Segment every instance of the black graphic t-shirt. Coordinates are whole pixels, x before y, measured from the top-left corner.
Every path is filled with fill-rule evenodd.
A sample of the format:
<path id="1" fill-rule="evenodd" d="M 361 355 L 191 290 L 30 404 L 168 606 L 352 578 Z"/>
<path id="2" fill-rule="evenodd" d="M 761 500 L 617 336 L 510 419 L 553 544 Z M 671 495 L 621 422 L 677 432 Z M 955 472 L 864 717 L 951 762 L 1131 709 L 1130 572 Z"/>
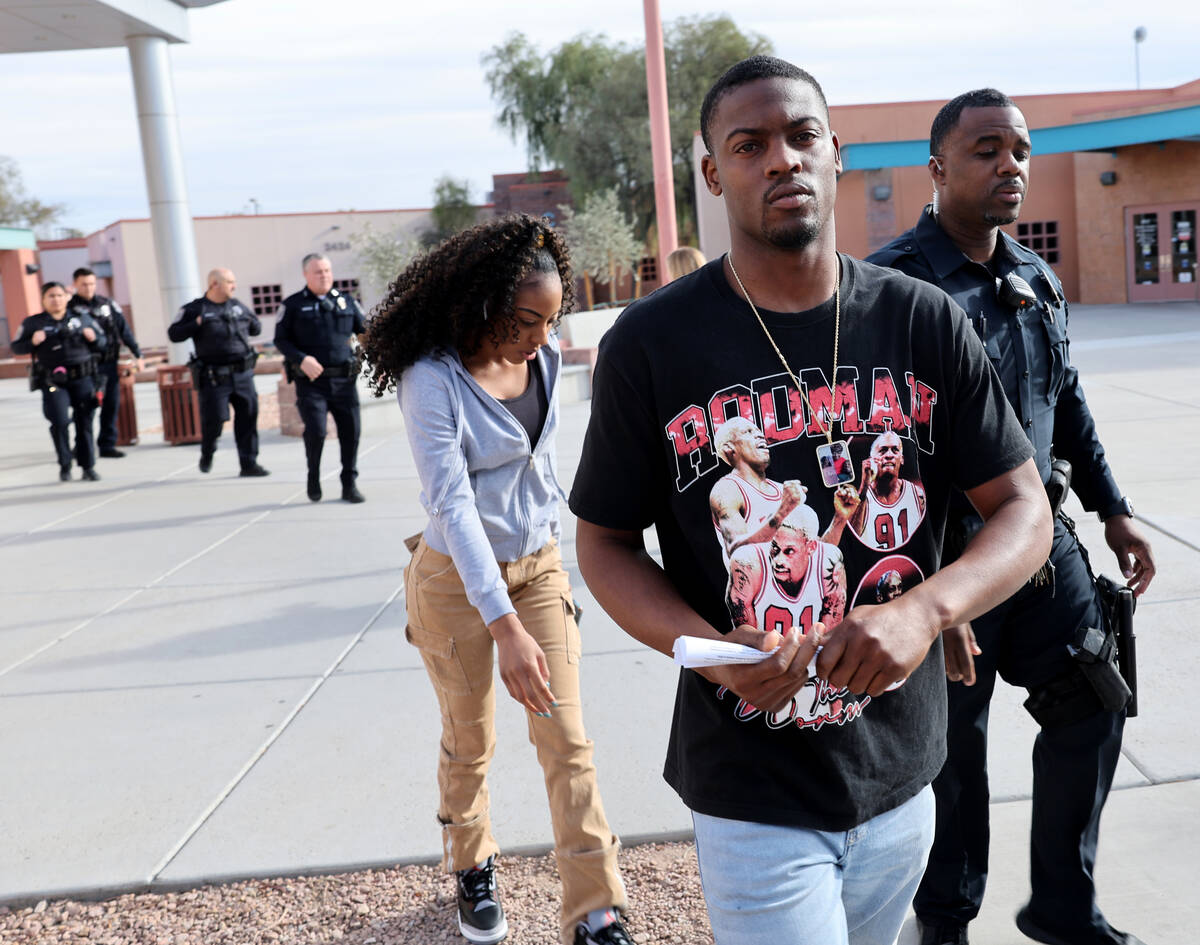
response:
<path id="1" fill-rule="evenodd" d="M 976 335 L 950 297 L 928 284 L 843 256 L 839 364 L 831 385 L 835 300 L 802 313 L 759 312 L 805 390 L 798 392 L 746 302 L 729 288 L 719 259 L 628 307 L 602 341 L 595 375 L 591 418 L 569 505 L 578 517 L 603 527 L 637 531 L 656 526 L 665 571 L 687 603 L 722 633 L 742 623 L 765 630 L 807 629 L 819 620 L 833 628 L 854 605 L 886 603 L 937 570 L 950 488 L 971 489 L 1023 463 L 1032 453 Z M 664 775 L 690 808 L 713 816 L 831 830 L 845 830 L 904 802 L 932 780 L 944 759 L 945 685 L 940 640 L 914 674 L 874 700 L 812 679 L 785 710 L 766 714 L 691 670 L 681 670 Z M 823 434 L 831 420 L 833 445 Z"/>

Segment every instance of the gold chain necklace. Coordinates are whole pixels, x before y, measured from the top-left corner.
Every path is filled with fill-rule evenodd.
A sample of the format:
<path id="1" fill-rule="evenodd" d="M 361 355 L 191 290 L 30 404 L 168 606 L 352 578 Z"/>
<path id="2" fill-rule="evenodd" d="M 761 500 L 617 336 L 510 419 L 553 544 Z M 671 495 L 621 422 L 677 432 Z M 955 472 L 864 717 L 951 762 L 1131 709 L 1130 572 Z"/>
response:
<path id="1" fill-rule="evenodd" d="M 831 488 L 852 480 L 854 476 L 849 460 L 849 446 L 844 440 L 834 441 L 832 437 L 832 415 L 827 408 L 822 431 L 827 444 L 816 449 L 824 483 Z M 803 386 L 794 372 L 771 334 L 744 285 L 733 263 L 731 254 L 726 255 L 731 271 L 738 286 L 788 375 L 799 392 L 814 421 L 820 422 Z M 836 257 L 837 265 L 835 276 L 835 333 L 833 351 L 833 366 L 830 378 L 830 398 L 836 396 L 837 385 L 836 376 L 840 336 L 840 257 Z M 844 459 L 844 463 L 837 462 Z"/>

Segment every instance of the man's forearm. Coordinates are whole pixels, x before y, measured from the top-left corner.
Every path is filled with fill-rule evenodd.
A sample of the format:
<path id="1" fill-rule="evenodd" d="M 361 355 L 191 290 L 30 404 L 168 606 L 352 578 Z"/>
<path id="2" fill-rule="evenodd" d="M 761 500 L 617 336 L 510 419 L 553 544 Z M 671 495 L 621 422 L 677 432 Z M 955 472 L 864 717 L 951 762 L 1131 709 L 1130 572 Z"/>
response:
<path id="1" fill-rule="evenodd" d="M 985 519 L 985 524 L 967 546 L 959 558 L 911 591 L 925 599 L 925 603 L 935 608 L 939 630 L 969 621 L 1008 599 L 1047 559 L 1053 539 L 1053 523 L 1040 478 L 1033 463 L 1029 462 L 982 488 L 990 491 L 972 490 L 970 496 Z M 994 488 L 998 482 L 1001 495 Z"/>
<path id="2" fill-rule="evenodd" d="M 720 635 L 685 602 L 656 561 L 646 551 L 639 534 L 615 531 L 597 526 L 580 519 L 577 524 L 576 547 L 580 569 L 590 591 L 602 607 L 626 633 L 648 646 L 668 655 L 672 654 L 674 640 L 681 634 L 719 639 Z"/>

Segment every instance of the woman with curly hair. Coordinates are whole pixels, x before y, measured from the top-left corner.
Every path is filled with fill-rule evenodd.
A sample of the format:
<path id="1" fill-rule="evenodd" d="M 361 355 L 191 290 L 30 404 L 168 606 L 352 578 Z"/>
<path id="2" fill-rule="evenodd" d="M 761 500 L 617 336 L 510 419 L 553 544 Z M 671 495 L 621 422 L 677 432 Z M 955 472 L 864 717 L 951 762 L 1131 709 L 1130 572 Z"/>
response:
<path id="1" fill-rule="evenodd" d="M 617 864 L 618 841 L 605 819 L 581 714 L 578 667 L 580 640 L 570 586 L 558 547 L 560 497 L 555 451 L 561 357 L 553 329 L 573 302 L 572 276 L 564 242 L 544 221 L 520 214 L 486 222 L 452 237 L 413 263 L 394 280 L 370 323 L 364 354 L 371 385 L 378 396 L 396 386 L 429 520 L 424 532 L 406 542 L 413 556 L 405 571 L 408 640 L 418 647 L 441 706 L 442 734 L 438 774 L 445 869 L 457 873 L 459 929 L 469 941 L 483 945 L 503 940 L 508 926 L 497 893 L 486 772 L 495 747 L 493 649 L 507 690 L 527 711 L 529 734 L 544 772 L 562 888 L 561 928 L 563 945 L 632 945 L 618 915 L 627 903 Z"/>

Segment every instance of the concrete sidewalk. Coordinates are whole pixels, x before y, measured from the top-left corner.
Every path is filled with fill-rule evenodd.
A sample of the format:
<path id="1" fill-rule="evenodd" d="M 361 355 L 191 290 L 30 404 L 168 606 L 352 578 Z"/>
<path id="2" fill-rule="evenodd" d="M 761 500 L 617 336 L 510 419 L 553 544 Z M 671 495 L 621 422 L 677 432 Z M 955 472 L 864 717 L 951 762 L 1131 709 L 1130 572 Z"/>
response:
<path id="1" fill-rule="evenodd" d="M 395 400 L 364 400 L 360 482 L 366 505 L 337 502 L 336 447 L 326 450 L 326 501 L 313 505 L 305 499 L 303 445 L 268 429 L 260 434 L 266 479 L 241 479 L 228 427 L 209 476 L 196 471 L 197 447 L 169 447 L 151 433 L 125 459 L 100 461 L 100 483 L 60 483 L 38 398 L 23 381 L 0 381 L 0 699 L 0 903 L 186 886 L 238 877 L 322 872 L 439 858 L 435 789 L 438 713 L 418 655 L 403 640 L 403 539 L 423 527 L 417 484 Z M 1077 308 L 1072 315 L 1073 352 L 1120 482 L 1153 532 L 1160 573 L 1138 613 L 1142 715 L 1128 723 L 1117 783 L 1103 822 L 1098 881 L 1107 916 L 1153 945 L 1192 945 L 1200 914 L 1192 889 L 1200 843 L 1200 751 L 1188 721 L 1200 712 L 1200 650 L 1191 635 L 1200 613 L 1200 306 L 1171 305 Z M 574 522 L 564 508 L 564 552 L 584 614 L 583 689 L 608 814 L 625 841 L 690 836 L 690 816 L 660 777 L 675 687 L 675 668 L 622 633 L 591 599 L 575 567 Z M 1026 895 L 1031 742 L 1036 729 L 1019 704 L 1025 694 L 1003 687 L 992 711 L 993 859 L 987 903 L 971 934 L 975 945 L 1022 943 L 1010 919 Z M 518 706 L 501 696 L 498 735 L 502 746 L 490 778 L 497 835 L 507 852 L 548 849 L 551 833 L 540 772 Z M 559 463 L 568 488 L 587 422 L 588 404 L 565 404 Z M 1075 506 L 1083 537 L 1101 569 L 1115 573 L 1098 524 Z M 143 384 L 137 390 L 140 427 L 159 425 L 156 388 Z M 259 378 L 262 392 L 274 391 L 274 376 Z"/>

